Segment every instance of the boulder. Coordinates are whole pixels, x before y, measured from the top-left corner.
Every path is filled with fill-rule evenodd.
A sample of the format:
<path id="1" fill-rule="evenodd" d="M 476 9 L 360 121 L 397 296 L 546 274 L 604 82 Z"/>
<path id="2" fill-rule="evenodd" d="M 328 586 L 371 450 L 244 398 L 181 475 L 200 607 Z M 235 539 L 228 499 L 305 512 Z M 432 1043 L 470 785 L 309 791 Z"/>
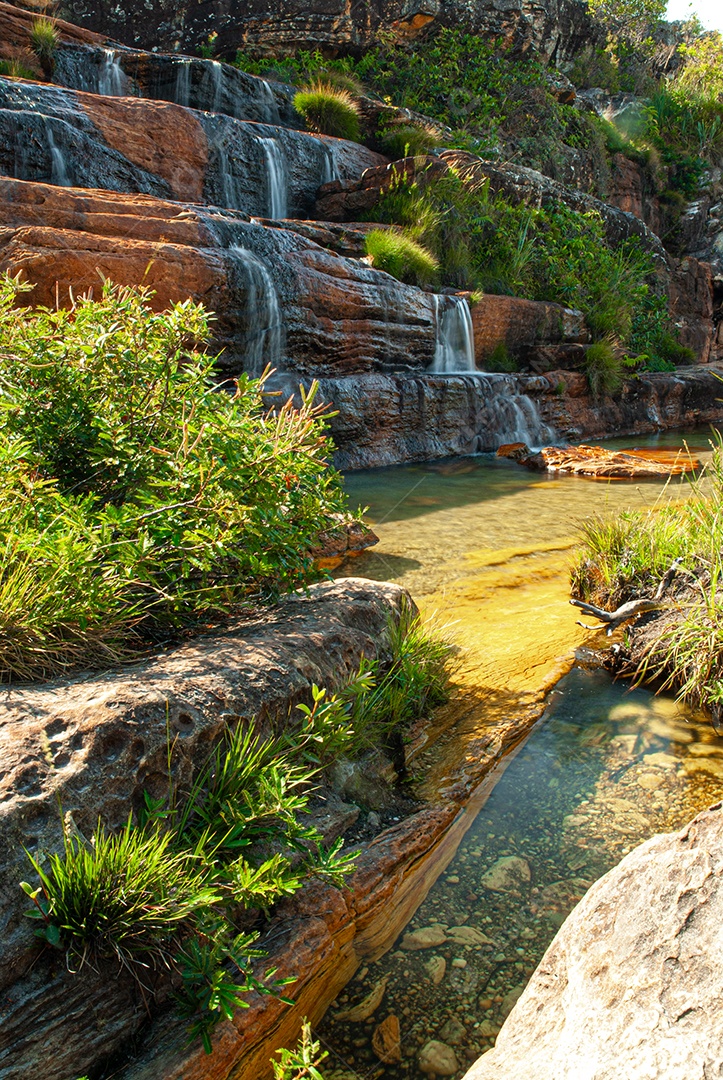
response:
<path id="1" fill-rule="evenodd" d="M 480 880 L 481 887 L 493 891 L 506 893 L 515 892 L 530 882 L 531 878 L 531 873 L 529 865 L 526 860 L 517 856 L 502 856 L 482 876 Z"/>
<path id="2" fill-rule="evenodd" d="M 631 852 L 610 872 L 593 885 L 562 926 L 500 1032 L 494 1049 L 481 1057 L 466 1075 L 465 1080 L 615 1080 L 691 1080 L 723 1074 L 723 1032 L 718 1015 L 723 986 L 723 939 L 719 931 L 723 915 L 723 804 L 718 804 L 699 816 L 679 833 L 654 837 Z"/>
<path id="3" fill-rule="evenodd" d="M 418 1068 L 423 1073 L 442 1077 L 452 1076 L 459 1070 L 459 1064 L 455 1052 L 450 1046 L 438 1040 L 431 1040 L 424 1045 L 418 1056 Z"/>
<path id="4" fill-rule="evenodd" d="M 498 456 L 515 458 L 530 469 L 596 478 L 632 479 L 638 477 L 657 477 L 678 475 L 701 470 L 701 461 L 683 448 L 679 451 L 654 449 L 612 451 L 599 447 L 586 445 L 545 447 L 536 453 L 520 453 L 520 444 L 511 444 L 498 449 Z"/>

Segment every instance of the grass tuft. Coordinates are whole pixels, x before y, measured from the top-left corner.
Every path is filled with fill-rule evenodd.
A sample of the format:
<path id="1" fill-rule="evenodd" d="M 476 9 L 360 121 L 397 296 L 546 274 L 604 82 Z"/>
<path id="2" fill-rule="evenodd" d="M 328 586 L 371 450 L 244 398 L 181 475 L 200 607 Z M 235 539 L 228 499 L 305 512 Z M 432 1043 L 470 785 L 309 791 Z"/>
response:
<path id="1" fill-rule="evenodd" d="M 435 278 L 440 264 L 431 252 L 409 236 L 395 230 L 372 230 L 365 238 L 365 251 L 371 258 L 375 268 L 386 272 L 399 280 L 409 284 L 421 285 L 431 283 Z"/>
<path id="2" fill-rule="evenodd" d="M 30 46 L 37 56 L 43 68 L 47 72 L 52 70 L 54 59 L 60 40 L 60 35 L 54 21 L 47 17 L 40 17 L 34 20 L 30 32 Z"/>
<path id="3" fill-rule="evenodd" d="M 316 81 L 298 92 L 294 98 L 294 108 L 304 119 L 308 128 L 312 131 L 356 142 L 360 142 L 361 134 L 358 106 L 352 95 L 346 90 L 333 86 L 327 82 Z"/>

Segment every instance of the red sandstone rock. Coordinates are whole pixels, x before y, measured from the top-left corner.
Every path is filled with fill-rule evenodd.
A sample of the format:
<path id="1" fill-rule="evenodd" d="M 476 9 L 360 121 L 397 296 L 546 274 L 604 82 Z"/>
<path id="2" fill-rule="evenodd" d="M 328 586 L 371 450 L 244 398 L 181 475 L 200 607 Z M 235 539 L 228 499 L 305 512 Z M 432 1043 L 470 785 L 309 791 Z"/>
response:
<path id="1" fill-rule="evenodd" d="M 38 78 L 43 78 L 43 73 L 36 56 L 30 47 L 30 33 L 37 14 L 0 1 L 0 59 L 5 60 L 19 59 L 25 67 L 31 68 Z M 106 38 L 89 30 L 76 26 L 61 19 L 53 19 L 61 41 L 91 45 L 100 45 L 105 44 Z"/>
<path id="2" fill-rule="evenodd" d="M 701 462 L 688 451 L 642 450 L 610 451 L 600 447 L 584 445 L 557 447 L 546 447 L 534 454 L 524 455 L 520 448 L 522 444 L 509 444 L 500 448 L 498 456 L 511 457 L 534 470 L 571 474 L 598 479 L 631 479 L 639 477 L 671 476 L 700 470 Z"/>

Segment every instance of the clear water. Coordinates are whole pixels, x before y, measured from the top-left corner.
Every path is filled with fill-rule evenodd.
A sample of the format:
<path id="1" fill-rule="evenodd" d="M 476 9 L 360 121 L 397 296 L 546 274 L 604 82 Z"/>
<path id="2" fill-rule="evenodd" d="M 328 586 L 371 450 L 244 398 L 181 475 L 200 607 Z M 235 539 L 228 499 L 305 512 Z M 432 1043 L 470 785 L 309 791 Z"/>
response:
<path id="1" fill-rule="evenodd" d="M 706 720 L 664 696 L 611 681 L 604 671 L 577 666 L 556 683 L 542 718 L 506 768 L 449 865 L 418 910 L 407 930 L 435 927 L 447 937 L 440 945 L 416 951 L 401 949 L 401 938 L 388 954 L 360 972 L 330 1008 L 317 1033 L 330 1055 L 323 1072 L 327 1080 L 423 1080 L 417 1054 L 431 1038 L 451 1045 L 457 1058 L 456 1080 L 487 1049 L 562 922 L 590 885 L 644 838 L 677 828 L 723 795 L 723 743 Z M 629 507 L 649 507 L 661 499 L 682 499 L 690 492 L 687 480 L 599 483 L 572 477 L 547 478 L 504 460 L 484 457 L 353 474 L 345 480 L 353 501 L 369 506 L 368 517 L 380 538 L 379 547 L 352 562 L 345 572 L 404 583 L 426 612 L 439 611 L 453 624 L 451 634 L 463 648 L 465 668 L 446 738 L 474 749 L 474 738 L 540 689 L 544 654 L 551 674 L 565 649 L 570 657 L 592 636 L 579 629 L 568 603 L 568 562 L 581 522 L 595 514 L 617 514 Z M 371 1045 L 376 1026 L 392 1013 L 401 1023 L 401 1062 L 382 1063 Z M 432 746 L 413 763 L 418 794 L 432 798 L 444 775 L 439 746 Z M 382 1002 L 367 1022 L 334 1021 L 335 1013 L 361 1001 L 382 978 L 389 978 Z M 526 868 L 517 889 L 497 892 L 483 876 L 500 860 L 513 858 Z M 645 440 L 617 440 L 617 445 L 681 446 L 680 432 Z M 707 431 L 691 433 L 686 442 L 704 459 L 710 455 Z M 465 945 L 459 927 L 471 928 L 489 940 Z"/>

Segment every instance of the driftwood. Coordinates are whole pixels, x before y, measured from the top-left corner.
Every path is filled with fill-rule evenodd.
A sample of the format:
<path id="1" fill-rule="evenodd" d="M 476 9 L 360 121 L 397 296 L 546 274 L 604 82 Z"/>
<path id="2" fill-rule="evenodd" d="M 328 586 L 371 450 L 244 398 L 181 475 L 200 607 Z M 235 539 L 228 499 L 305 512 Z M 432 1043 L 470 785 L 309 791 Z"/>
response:
<path id="1" fill-rule="evenodd" d="M 588 445 L 545 447 L 535 454 L 523 443 L 505 444 L 498 449 L 497 456 L 511 458 L 531 469 L 559 473 L 572 474 L 592 479 L 625 479 L 672 476 L 701 469 L 701 462 L 687 450 L 664 450 L 651 448 L 616 451 Z"/>
<path id="2" fill-rule="evenodd" d="M 653 598 L 641 599 L 630 601 L 622 605 L 612 612 L 607 611 L 589 603 L 575 599 L 570 600 L 571 605 L 581 609 L 585 614 L 594 617 L 606 626 L 606 632 L 608 636 L 623 623 L 636 618 L 643 614 L 658 610 L 664 606 L 662 599 L 666 591 L 676 574 L 682 561 L 679 557 L 674 561 L 661 580 Z M 589 630 L 601 630 L 601 626 L 591 626 L 578 621 L 578 625 Z"/>

